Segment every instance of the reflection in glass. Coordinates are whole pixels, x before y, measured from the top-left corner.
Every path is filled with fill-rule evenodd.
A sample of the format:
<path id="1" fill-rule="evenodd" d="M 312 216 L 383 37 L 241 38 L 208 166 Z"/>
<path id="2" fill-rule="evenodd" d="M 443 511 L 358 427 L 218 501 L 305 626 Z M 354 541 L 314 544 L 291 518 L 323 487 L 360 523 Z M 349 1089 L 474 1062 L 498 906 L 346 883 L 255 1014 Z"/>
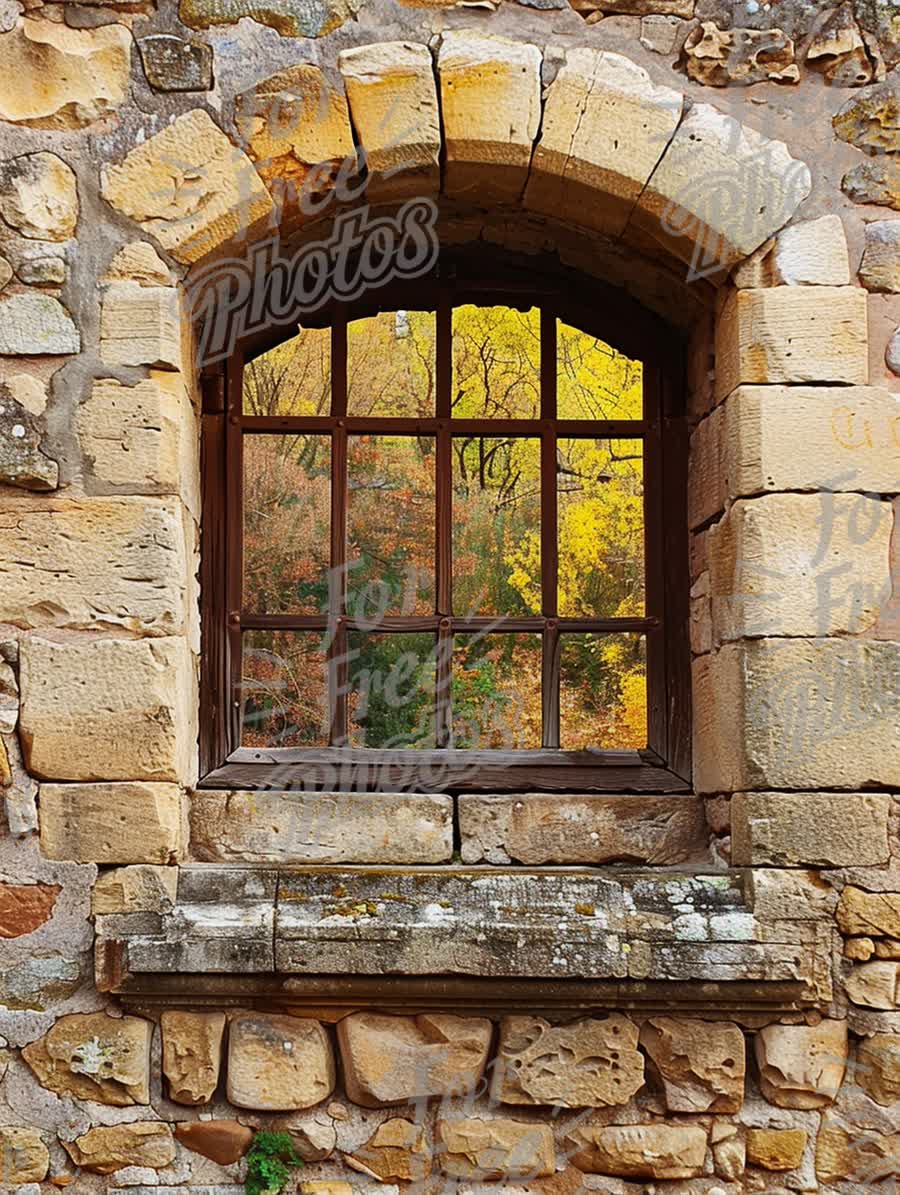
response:
<path id="1" fill-rule="evenodd" d="M 453 371 L 451 399 L 453 417 L 470 418 L 538 418 L 540 414 L 540 313 L 536 307 L 524 312 L 506 307 L 484 307 L 465 305 L 454 309 L 452 317 Z"/>
<path id="2" fill-rule="evenodd" d="M 647 747 L 647 704 L 645 640 L 638 634 L 566 634 L 560 638 L 560 708 L 561 748 L 571 750 L 591 748 L 614 749 L 641 749 Z"/>
<path id="3" fill-rule="evenodd" d="M 327 590 L 330 555 L 330 437 L 303 434 L 283 435 L 247 435 L 243 439 L 244 499 L 243 587 L 245 608 L 258 613 L 320 613 L 327 608 Z"/>
<path id="4" fill-rule="evenodd" d="M 329 732 L 325 639 L 323 632 L 277 632 L 253 630 L 245 632 L 242 638 L 241 745 L 249 747 L 306 747 L 327 745 Z"/>
<path id="5" fill-rule="evenodd" d="M 379 748 L 433 748 L 435 744 L 434 723 L 436 662 L 436 639 L 431 633 L 372 634 L 351 631 L 348 636 L 348 698 L 350 745 L 354 747 Z"/>
<path id="6" fill-rule="evenodd" d="M 245 365 L 243 375 L 243 409 L 245 414 L 256 416 L 320 416 L 330 414 L 331 380 L 330 328 L 300 330 L 297 335 L 267 351 Z"/>
<path id="7" fill-rule="evenodd" d="M 542 732 L 541 685 L 542 651 L 540 634 L 487 634 L 455 635 L 452 665 L 452 716 L 453 742 L 456 749 L 503 750 L 540 748 Z"/>
<path id="8" fill-rule="evenodd" d="M 642 363 L 627 357 L 604 342 L 557 320 L 557 414 L 560 419 L 634 420 L 642 418 Z"/>
<path id="9" fill-rule="evenodd" d="M 398 311 L 383 313 L 349 322 L 347 326 L 347 413 L 352 416 L 404 417 L 435 417 L 435 316 L 433 312 Z"/>

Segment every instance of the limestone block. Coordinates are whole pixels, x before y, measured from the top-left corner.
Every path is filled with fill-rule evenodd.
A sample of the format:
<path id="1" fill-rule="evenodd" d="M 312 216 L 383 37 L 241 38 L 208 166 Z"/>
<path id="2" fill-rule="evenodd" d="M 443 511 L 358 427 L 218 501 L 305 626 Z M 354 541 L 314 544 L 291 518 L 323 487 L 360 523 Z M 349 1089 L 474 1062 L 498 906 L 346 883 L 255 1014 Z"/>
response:
<path id="1" fill-rule="evenodd" d="M 464 1018 L 441 1013 L 402 1017 L 359 1011 L 341 1020 L 336 1028 L 348 1098 L 365 1107 L 382 1107 L 418 1099 L 468 1094 L 475 1091 L 487 1061 L 492 1035 L 492 1023 L 484 1018 Z"/>
<path id="2" fill-rule="evenodd" d="M 826 1184 L 839 1183 L 844 1190 L 863 1191 L 894 1177 L 897 1171 L 897 1159 L 900 1154 L 900 1132 L 890 1133 L 843 1123 L 836 1115 L 830 1114 L 823 1117 L 822 1126 L 817 1136 L 815 1162 L 816 1176 L 820 1182 Z"/>
<path id="3" fill-rule="evenodd" d="M 677 53 L 682 45 L 688 30 L 688 23 L 674 14 L 652 13 L 642 17 L 640 39 L 642 46 L 647 50 L 664 55 L 671 55 Z"/>
<path id="4" fill-rule="evenodd" d="M 195 771 L 195 679 L 193 662 L 184 639 L 126 640 L 107 639 L 62 643 L 32 637 L 23 643 L 20 670 L 22 693 L 20 729 L 28 770 L 37 777 L 65 780 L 114 780 L 119 778 L 189 782 Z M 149 861 L 143 858 L 111 861 Z"/>
<path id="5" fill-rule="evenodd" d="M 864 286 L 870 291 L 894 293 L 900 293 L 900 220 L 870 222 L 865 228 L 865 249 L 860 268 L 860 278 Z"/>
<path id="6" fill-rule="evenodd" d="M 98 878 L 92 891 L 92 912 L 93 916 L 124 914 L 139 912 L 165 913 L 170 911 L 175 903 L 178 879 L 178 868 L 167 866 L 137 864 L 116 868 L 102 873 Z"/>
<path id="7" fill-rule="evenodd" d="M 108 286 L 102 302 L 100 333 L 100 356 L 106 363 L 116 365 L 147 365 L 157 369 L 180 369 L 184 359 L 181 339 L 182 323 L 178 289 L 171 287 L 153 287 L 134 282 L 116 282 Z"/>
<path id="8" fill-rule="evenodd" d="M 206 1157 L 223 1166 L 231 1165 L 239 1161 L 248 1150 L 254 1135 L 253 1130 L 234 1120 L 210 1120 L 208 1121 L 186 1121 L 175 1124 L 175 1136 L 187 1149 Z"/>
<path id="9" fill-rule="evenodd" d="M 260 1014 L 238 1015 L 230 1024 L 228 1052 L 227 1095 L 230 1102 L 240 1107 L 269 1111 L 285 1111 L 313 1106 L 329 1096 L 335 1086 L 335 1067 L 331 1044 L 323 1025 L 312 1019 Z"/>
<path id="10" fill-rule="evenodd" d="M 212 26 L 235 24 L 245 17 L 273 28 L 284 37 L 319 37 L 334 31 L 358 12 L 344 0 L 328 0 L 312 5 L 300 0 L 179 0 L 179 19 L 193 29 L 206 29 Z"/>
<path id="11" fill-rule="evenodd" d="M 114 1017 L 102 1012 L 64 1016 L 57 1020 L 45 1035 L 25 1047 L 21 1054 L 43 1087 L 57 1094 L 119 1107 L 149 1103 L 149 1052 L 153 1027 L 152 1022 L 132 1016 Z"/>
<path id="12" fill-rule="evenodd" d="M 64 242 L 74 235 L 78 216 L 78 199 L 75 173 L 56 153 L 36 152 L 8 159 L 0 164 L 0 216 L 24 237 L 44 241 Z"/>
<path id="13" fill-rule="evenodd" d="M 794 54 L 794 41 L 777 28 L 757 29 L 736 27 L 721 29 L 712 21 L 704 21 L 690 32 L 684 46 L 685 67 L 689 77 L 708 86 L 726 87 L 731 84 L 746 85 L 764 81 L 795 83 L 801 78 Z"/>
<path id="14" fill-rule="evenodd" d="M 895 71 L 888 78 L 853 95 L 836 114 L 832 123 L 837 136 L 855 146 L 873 153 L 888 153 L 900 151 L 900 131 L 897 126 L 896 116 L 900 95 L 900 85 Z"/>
<path id="15" fill-rule="evenodd" d="M 148 286 L 172 286 L 174 282 L 174 275 L 152 245 L 145 241 L 134 241 L 128 243 L 116 252 L 100 281 L 106 283 L 128 281 L 136 282 Z"/>
<path id="16" fill-rule="evenodd" d="M 462 862 L 507 863 L 510 859 L 530 865 L 578 863 L 595 864 L 617 861 L 668 864 L 679 863 L 706 845 L 707 833 L 702 803 L 692 797 L 573 796 L 530 793 L 513 796 L 497 795 L 463 795 L 458 798 Z"/>
<path id="17" fill-rule="evenodd" d="M 62 1142 L 76 1166 L 98 1174 L 110 1174 L 125 1167 L 139 1167 L 157 1170 L 167 1167 L 175 1160 L 176 1150 L 171 1128 L 166 1124 L 156 1121 L 137 1121 L 118 1125 L 96 1127 L 72 1141 Z"/>
<path id="18" fill-rule="evenodd" d="M 858 1046 L 857 1063 L 854 1072 L 855 1081 L 871 1098 L 884 1107 L 895 1107 L 900 1101 L 900 1034 L 876 1033 L 870 1037 L 861 1039 Z"/>
<path id="19" fill-rule="evenodd" d="M 834 1020 L 823 1020 L 817 1025 L 768 1025 L 756 1034 L 754 1043 L 762 1094 L 770 1103 L 783 1108 L 806 1109 L 822 1108 L 833 1103 L 844 1077 L 847 1061 L 848 1040 L 846 1022 Z"/>
<path id="20" fill-rule="evenodd" d="M 44 421 L 33 414 L 15 398 L 10 387 L 0 383 L 0 483 L 37 492 L 55 489 L 58 483 L 58 463 L 43 451 Z"/>
<path id="21" fill-rule="evenodd" d="M 383 1183 L 406 1182 L 422 1182 L 431 1175 L 431 1155 L 422 1126 L 401 1118 L 392 1118 L 380 1124 L 370 1139 L 352 1154 L 345 1155 L 345 1160 L 350 1167 L 370 1176 Z"/>
<path id="22" fill-rule="evenodd" d="M 163 1056 L 162 1067 L 169 1086 L 169 1096 L 176 1103 L 190 1105 L 207 1104 L 215 1091 L 218 1081 L 226 1017 L 223 1012 L 197 1013 L 177 1011 L 165 1011 L 160 1018 Z"/>
<path id="23" fill-rule="evenodd" d="M 477 198 L 479 202 L 517 202 L 524 188 L 541 117 L 541 51 L 535 46 L 469 31 L 445 32 L 437 58 L 446 162 L 443 188 L 450 197 Z"/>
<path id="24" fill-rule="evenodd" d="M 868 892 L 851 885 L 844 888 L 837 909 L 837 922 L 842 933 L 875 936 L 900 937 L 900 893 L 888 892 Z"/>
<path id="25" fill-rule="evenodd" d="M 265 223 L 273 207 L 267 192 L 248 157 L 233 145 L 204 109 L 193 109 L 129 152 L 122 163 L 102 168 L 102 195 L 111 206 L 136 222 L 180 262 L 191 264 L 234 239 L 251 238 Z"/>
<path id="26" fill-rule="evenodd" d="M 647 1124 L 605 1127 L 582 1125 L 567 1135 L 566 1142 L 574 1165 L 583 1172 L 641 1179 L 689 1179 L 702 1174 L 707 1142 L 706 1130 L 696 1126 L 681 1125 Z"/>
<path id="27" fill-rule="evenodd" d="M 877 960 L 860 964 L 852 968 L 846 976 L 844 985 L 848 997 L 853 1004 L 881 1010 L 891 1010 L 897 1007 L 897 992 L 900 979 L 900 963 L 890 960 Z"/>
<path id="28" fill-rule="evenodd" d="M 807 1140 L 807 1132 L 803 1129 L 782 1129 L 752 1128 L 747 1131 L 746 1142 L 747 1163 L 771 1171 L 784 1171 L 796 1169 L 801 1164 Z"/>
<path id="29" fill-rule="evenodd" d="M 524 204 L 529 210 L 543 212 L 617 236 L 623 233 L 632 209 L 657 164 L 680 119 L 684 97 L 677 91 L 654 84 L 645 70 L 620 54 L 577 48 L 568 51 L 564 63 L 547 91 L 540 138 L 536 146 Z M 622 138 L 622 128 L 629 128 L 629 137 Z"/>
<path id="30" fill-rule="evenodd" d="M 23 628 L 66 627 L 75 629 L 118 628 L 146 635 L 165 636 L 183 630 L 186 614 L 187 556 L 183 510 L 177 499 L 96 498 L 5 501 L 0 507 L 0 578 L 0 620 Z"/>
<path id="31" fill-rule="evenodd" d="M 416 793 L 382 794 L 205 791 L 194 795 L 191 806 L 191 840 L 193 857 L 206 862 L 351 863 L 436 863 L 449 861 L 453 850 L 453 803 L 451 797 Z"/>
<path id="32" fill-rule="evenodd" d="M 787 285 L 812 285 L 847 286 L 851 282 L 846 236 L 841 218 L 835 213 L 814 219 L 791 224 L 744 262 L 737 265 L 731 280 L 738 288 L 754 288 Z"/>
<path id="33" fill-rule="evenodd" d="M 640 1041 L 662 1086 L 667 1109 L 674 1112 L 737 1112 L 744 1101 L 745 1049 L 743 1033 L 737 1025 L 727 1022 L 711 1022 L 668 1017 L 653 1017 L 641 1027 Z"/>
<path id="34" fill-rule="evenodd" d="M 900 646 L 886 642 L 840 639 L 758 639 L 727 645 L 694 661 L 694 783 L 698 792 L 711 793 L 788 788 L 803 789 L 893 787 L 900 778 L 895 748 L 896 712 L 896 677 Z"/>
<path id="35" fill-rule="evenodd" d="M 6 1188 L 14 1187 L 20 1184 L 39 1183 L 45 1179 L 48 1173 L 50 1158 L 49 1152 L 38 1130 L 34 1128 L 11 1126 L 0 1126 L 0 1185 Z"/>
<path id="36" fill-rule="evenodd" d="M 785 793 L 734 793 L 731 802 L 732 865 L 737 866 L 804 866 L 827 867 L 876 866 L 889 862 L 890 852 L 888 833 L 892 799 L 889 794 L 857 793 Z"/>
<path id="37" fill-rule="evenodd" d="M 844 175 L 841 185 L 842 189 L 855 203 L 882 205 L 900 211 L 900 158 L 896 155 L 880 155 L 864 160 Z"/>
<path id="38" fill-rule="evenodd" d="M 60 22 L 25 18 L 0 37 L 0 119 L 37 128 L 62 130 L 82 128 L 114 112 L 126 98 L 129 86 L 131 33 L 123 24 L 114 23 L 91 29 L 76 29 Z"/>
<path id="39" fill-rule="evenodd" d="M 0 356 L 51 356 L 77 353 L 80 349 L 80 334 L 68 312 L 59 300 L 49 295 L 33 293 L 23 293 L 0 298 Z"/>
<path id="40" fill-rule="evenodd" d="M 50 920 L 60 890 L 59 885 L 37 883 L 15 884 L 0 882 L 0 939 L 13 939 L 32 933 Z"/>
<path id="41" fill-rule="evenodd" d="M 500 1180 L 532 1180 L 554 1174 L 556 1166 L 554 1141 L 551 1126 L 544 1124 L 524 1124 L 512 1120 L 495 1118 L 471 1118 L 456 1120 L 438 1120 L 435 1131 L 440 1167 L 444 1173 L 456 1179 L 481 1181 Z"/>
<path id="42" fill-rule="evenodd" d="M 636 206 L 633 223 L 667 246 L 678 257 L 693 264 L 699 275 L 719 273 L 753 252 L 789 221 L 811 190 L 811 173 L 805 164 L 792 158 L 782 142 L 771 140 L 708 105 L 696 102 L 680 124 Z M 761 192 L 767 197 L 764 205 L 758 201 Z"/>
<path id="43" fill-rule="evenodd" d="M 542 1018 L 522 1015 L 505 1017 L 501 1023 L 500 1036 L 492 1078 L 491 1097 L 498 1102 L 529 1105 L 542 1104 L 560 1107 L 602 1107 L 626 1103 L 644 1084 L 644 1060 L 637 1048 L 638 1031 L 635 1025 L 622 1015 L 615 1013 L 604 1019 L 588 1019 L 561 1026 L 552 1026 Z"/>
<path id="44" fill-rule="evenodd" d="M 432 56 L 426 45 L 397 41 L 358 47 L 340 52 L 338 60 L 357 137 L 364 151 L 369 174 L 366 193 L 370 200 L 429 195 L 437 191 L 440 180 L 439 162 L 442 140 Z"/>
<path id="45" fill-rule="evenodd" d="M 184 814 L 181 793 L 175 784 L 136 782 L 108 784 L 44 784 L 41 788 L 41 847 L 47 858 L 104 864 L 169 864 L 182 856 L 184 844 Z"/>
<path id="46" fill-rule="evenodd" d="M 855 287 L 803 287 L 783 286 L 766 289 L 735 290 L 729 295 L 718 318 L 716 330 L 716 396 L 721 400 L 741 384 L 824 382 L 864 384 L 868 381 L 866 292 Z"/>

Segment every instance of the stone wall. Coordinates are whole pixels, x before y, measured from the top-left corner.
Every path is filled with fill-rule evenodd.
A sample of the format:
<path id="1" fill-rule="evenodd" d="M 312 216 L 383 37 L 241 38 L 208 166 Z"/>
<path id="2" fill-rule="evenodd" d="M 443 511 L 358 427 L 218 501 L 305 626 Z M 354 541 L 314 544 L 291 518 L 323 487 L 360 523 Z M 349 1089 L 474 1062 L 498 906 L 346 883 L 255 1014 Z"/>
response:
<path id="1" fill-rule="evenodd" d="M 764 5 L 706 0 L 513 0 L 407 5 L 389 0 L 134 0 L 49 4 L 4 0 L 0 12 L 0 767 L 5 816 L 0 843 L 0 1185 L 31 1195 L 58 1189 L 237 1195 L 253 1130 L 287 1128 L 305 1160 L 301 1195 L 351 1195 L 460 1182 L 465 1191 L 685 1195 L 807 1191 L 853 1195 L 897 1172 L 900 1077 L 896 539 L 900 350 L 900 18 L 889 0 Z M 298 245 L 328 230 L 344 161 L 366 152 L 369 200 L 386 207 L 422 195 L 438 201 L 442 243 L 518 255 L 547 254 L 622 288 L 683 333 L 688 347 L 694 770 L 691 795 L 303 794 L 198 789 L 199 384 L 187 298 L 210 265 L 280 231 Z M 297 200 L 305 186 L 321 201 L 313 216 Z"/>

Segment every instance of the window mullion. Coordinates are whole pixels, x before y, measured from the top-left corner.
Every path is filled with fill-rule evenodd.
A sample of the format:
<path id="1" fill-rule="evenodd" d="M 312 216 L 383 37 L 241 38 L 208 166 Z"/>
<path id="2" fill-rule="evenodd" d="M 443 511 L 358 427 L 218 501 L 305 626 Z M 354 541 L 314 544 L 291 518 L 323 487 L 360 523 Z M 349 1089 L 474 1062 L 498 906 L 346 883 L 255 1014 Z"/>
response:
<path id="1" fill-rule="evenodd" d="M 541 394 L 541 574 L 542 612 L 546 620 L 542 638 L 542 746 L 558 747 L 560 739 L 559 688 L 558 569 L 557 512 L 557 456 L 556 411 L 557 407 L 556 320 L 552 310 L 542 309 L 540 372 Z"/>
<path id="2" fill-rule="evenodd" d="M 347 504 L 348 492 L 347 433 L 345 417 L 347 405 L 347 340 L 346 319 L 340 318 L 332 325 L 332 415 L 337 417 L 332 433 L 331 486 L 331 536 L 329 594 L 328 686 L 329 704 L 329 740 L 332 745 L 342 745 L 347 741 L 348 727 L 347 702 L 348 672 L 345 612 L 347 580 Z"/>

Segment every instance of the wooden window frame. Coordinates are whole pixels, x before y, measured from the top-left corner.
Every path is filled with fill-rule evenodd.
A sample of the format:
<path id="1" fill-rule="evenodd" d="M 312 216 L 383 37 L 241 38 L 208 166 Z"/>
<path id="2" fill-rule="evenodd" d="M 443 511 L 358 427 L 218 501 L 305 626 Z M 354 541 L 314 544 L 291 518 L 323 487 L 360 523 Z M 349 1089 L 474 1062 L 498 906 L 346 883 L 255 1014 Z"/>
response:
<path id="1" fill-rule="evenodd" d="M 296 333 L 296 323 L 270 327 L 239 342 L 229 360 L 202 373 L 201 460 L 202 488 L 201 570 L 200 786 L 235 789 L 396 791 L 408 788 L 413 774 L 415 791 L 685 792 L 690 790 L 690 662 L 688 617 L 689 569 L 686 507 L 687 431 L 683 397 L 684 347 L 668 326 L 622 293 L 558 268 L 499 267 L 486 280 L 482 264 L 470 256 L 444 257 L 428 279 L 383 286 L 348 309 L 328 304 L 302 322 L 307 326 L 332 326 L 332 370 L 337 409 L 321 417 L 246 416 L 242 409 L 242 365 Z M 557 747 L 559 728 L 545 713 L 544 748 L 515 751 L 357 749 L 343 746 L 269 749 L 240 747 L 240 656 L 243 629 L 331 629 L 336 651 L 354 621 L 339 615 L 254 615 L 242 610 L 241 442 L 245 431 L 265 434 L 299 430 L 332 433 L 332 568 L 344 564 L 347 433 L 416 432 L 435 436 L 439 478 L 437 500 L 436 615 L 383 619 L 378 630 L 433 631 L 438 635 L 437 667 L 449 669 L 450 652 L 439 648 L 456 634 L 481 629 L 542 631 L 544 642 L 544 694 L 558 682 L 558 631 L 641 631 L 647 639 L 648 749 L 567 751 Z M 541 308 L 541 419 L 477 421 L 480 431 L 540 435 L 542 454 L 554 453 L 556 436 L 624 437 L 644 440 L 645 617 L 625 619 L 561 619 L 556 616 L 556 470 L 542 468 L 542 615 L 528 618 L 460 618 L 450 614 L 450 429 L 451 310 L 464 303 Z M 350 320 L 397 309 L 437 311 L 437 409 L 434 419 L 346 417 L 346 339 L 339 331 Z M 643 364 L 644 409 L 641 421 L 572 421 L 547 418 L 555 410 L 557 318 L 602 340 Z M 456 431 L 472 421 L 451 419 Z M 347 715 L 339 708 L 333 714 L 341 725 Z"/>

